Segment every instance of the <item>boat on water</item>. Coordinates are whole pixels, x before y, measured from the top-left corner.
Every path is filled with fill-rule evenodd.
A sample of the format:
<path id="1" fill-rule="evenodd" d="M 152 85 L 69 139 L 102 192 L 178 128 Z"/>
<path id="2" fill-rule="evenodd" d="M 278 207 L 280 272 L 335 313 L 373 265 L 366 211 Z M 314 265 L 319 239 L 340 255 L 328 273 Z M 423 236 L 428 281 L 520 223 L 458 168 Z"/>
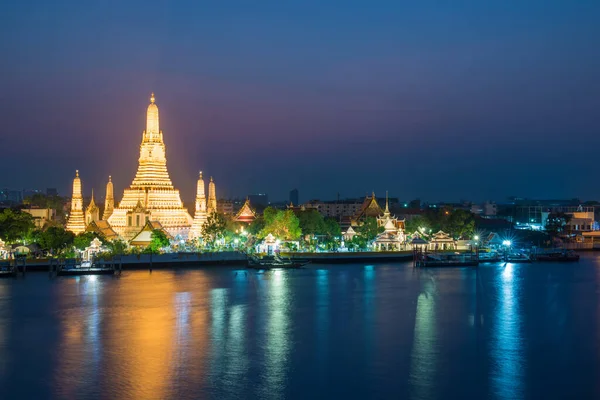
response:
<path id="1" fill-rule="evenodd" d="M 535 254 L 534 259 L 537 261 L 546 261 L 567 262 L 572 262 L 579 261 L 580 256 L 574 252 L 569 250 L 565 250 L 559 249 L 560 250 L 555 250 L 547 252 Z"/>
<path id="2" fill-rule="evenodd" d="M 299 260 L 285 259 L 277 255 L 258 257 L 248 255 L 248 267 L 255 269 L 274 269 L 278 268 L 283 269 L 294 269 L 301 268 L 310 263 L 310 261 L 303 260 Z"/>
<path id="3" fill-rule="evenodd" d="M 96 264 L 89 261 L 84 261 L 79 263 L 69 262 L 65 262 L 65 264 L 61 265 L 57 268 L 56 273 L 59 276 L 71 276 L 94 275 L 111 275 L 115 273 L 114 267 L 102 264 Z"/>
<path id="4" fill-rule="evenodd" d="M 492 263 L 501 261 L 502 259 L 501 255 L 495 252 L 494 253 L 480 252 L 478 256 L 479 258 L 479 262 L 482 263 Z"/>
<path id="5" fill-rule="evenodd" d="M 415 267 L 464 267 L 479 266 L 479 260 L 475 253 L 457 254 L 459 253 L 416 253 L 414 263 Z"/>
<path id="6" fill-rule="evenodd" d="M 16 268 L 15 267 L 11 265 L 9 261 L 5 261 L 7 262 L 1 262 L 0 265 L 0 277 L 12 277 L 16 276 L 17 272 Z"/>
<path id="7" fill-rule="evenodd" d="M 529 255 L 522 253 L 512 253 L 505 256 L 503 261 L 509 263 L 531 263 L 532 261 L 531 257 Z"/>

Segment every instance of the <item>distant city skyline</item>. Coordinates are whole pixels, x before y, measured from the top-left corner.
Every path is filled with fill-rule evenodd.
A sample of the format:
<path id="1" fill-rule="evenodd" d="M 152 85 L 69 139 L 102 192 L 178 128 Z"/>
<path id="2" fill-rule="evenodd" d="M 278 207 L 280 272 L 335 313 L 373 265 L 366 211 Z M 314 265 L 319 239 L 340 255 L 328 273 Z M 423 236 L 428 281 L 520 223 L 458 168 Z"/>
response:
<path id="1" fill-rule="evenodd" d="M 0 64 L 0 145 L 3 149 L 1 187 L 54 187 L 67 195 L 75 169 L 80 169 L 84 193 L 101 192 L 111 174 L 117 194 L 130 184 L 135 173 L 147 98 L 154 91 L 160 106 L 170 176 L 189 208 L 193 202 L 198 171 L 210 171 L 218 185 L 218 196 L 237 197 L 265 191 L 272 200 L 286 200 L 291 189 L 298 188 L 304 201 L 313 198 L 358 197 L 373 191 L 382 196 L 387 190 L 404 199 L 502 199 L 512 195 L 535 198 L 600 198 L 600 189 L 590 179 L 600 144 L 600 102 L 599 3 L 554 1 L 453 2 L 433 8 L 420 2 L 380 1 L 375 3 L 343 2 L 343 6 L 315 1 L 250 4 L 243 2 L 212 3 L 145 1 L 142 7 L 130 3 L 119 5 L 119 13 L 107 2 L 67 2 L 10 2 L 0 15 L 0 44 L 4 62 Z"/>

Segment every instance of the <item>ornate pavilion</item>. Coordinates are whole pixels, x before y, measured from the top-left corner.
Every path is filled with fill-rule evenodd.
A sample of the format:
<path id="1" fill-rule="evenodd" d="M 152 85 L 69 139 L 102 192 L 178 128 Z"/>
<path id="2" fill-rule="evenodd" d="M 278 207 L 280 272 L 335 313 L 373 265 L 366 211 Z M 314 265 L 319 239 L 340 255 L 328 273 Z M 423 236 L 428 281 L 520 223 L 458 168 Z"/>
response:
<path id="1" fill-rule="evenodd" d="M 401 250 L 404 246 L 406 239 L 404 232 L 404 220 L 399 220 L 390 213 L 388 200 L 386 194 L 386 207 L 383 215 L 377 218 L 378 227 L 384 227 L 384 232 L 378 234 L 373 243 L 375 248 L 378 250 L 389 251 L 394 251 Z"/>
<path id="2" fill-rule="evenodd" d="M 106 188 L 106 195 L 104 211 L 101 220 L 99 207 L 95 203 L 93 195 L 84 215 L 83 208 L 83 198 L 81 192 L 81 181 L 77 170 L 73 184 L 73 196 L 67 225 L 67 229 L 77 234 L 87 230 L 108 236 L 112 239 L 117 237 L 129 241 L 144 235 L 149 226 L 163 230 L 171 237 L 177 239 L 193 239 L 201 235 L 201 228 L 210 213 L 216 211 L 216 189 L 212 176 L 208 187 L 209 197 L 205 197 L 204 183 L 201 172 L 198 182 L 194 219 L 183 204 L 178 190 L 174 188 L 168 173 L 166 162 L 166 149 L 159 123 L 159 111 L 152 93 L 147 111 L 146 128 L 142 133 L 138 169 L 130 187 L 125 189 L 121 201 L 115 206 L 112 180 L 110 176 Z"/>
<path id="3" fill-rule="evenodd" d="M 350 225 L 342 234 L 344 240 L 348 241 L 358 234 L 356 229 L 362 225 L 367 217 L 372 217 L 376 218 L 378 227 L 383 227 L 384 231 L 378 235 L 373 242 L 374 247 L 378 250 L 385 250 L 390 251 L 399 250 L 404 247 L 406 240 L 406 235 L 404 234 L 405 224 L 405 220 L 399 219 L 392 215 L 389 209 L 389 202 L 386 194 L 386 205 L 384 210 L 379 206 L 374 192 L 370 197 L 366 196 L 360 211 L 350 219 Z"/>

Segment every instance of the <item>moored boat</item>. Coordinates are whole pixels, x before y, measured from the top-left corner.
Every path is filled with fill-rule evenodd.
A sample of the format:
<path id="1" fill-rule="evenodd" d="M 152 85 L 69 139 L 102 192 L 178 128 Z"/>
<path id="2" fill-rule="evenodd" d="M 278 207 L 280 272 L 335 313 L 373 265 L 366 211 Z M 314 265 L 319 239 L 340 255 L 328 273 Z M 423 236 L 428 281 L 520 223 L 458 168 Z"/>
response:
<path id="1" fill-rule="evenodd" d="M 301 268 L 310 263 L 310 261 L 296 261 L 289 259 L 283 259 L 278 256 L 268 256 L 260 257 L 248 256 L 248 267 L 255 269 L 273 269 L 277 268 L 286 269 L 294 269 Z"/>
<path id="2" fill-rule="evenodd" d="M 16 266 L 11 265 L 10 261 L 4 261 L 0 262 L 0 277 L 12 277 L 16 276 L 17 271 L 15 267 Z"/>
<path id="3" fill-rule="evenodd" d="M 521 253 L 511 253 L 513 254 L 508 254 L 504 257 L 504 261 L 508 263 L 531 263 L 532 261 L 531 257 L 529 255 Z"/>
<path id="4" fill-rule="evenodd" d="M 580 256 L 573 251 L 559 250 L 537 254 L 533 257 L 537 261 L 546 261 L 567 262 L 572 262 L 579 261 Z"/>

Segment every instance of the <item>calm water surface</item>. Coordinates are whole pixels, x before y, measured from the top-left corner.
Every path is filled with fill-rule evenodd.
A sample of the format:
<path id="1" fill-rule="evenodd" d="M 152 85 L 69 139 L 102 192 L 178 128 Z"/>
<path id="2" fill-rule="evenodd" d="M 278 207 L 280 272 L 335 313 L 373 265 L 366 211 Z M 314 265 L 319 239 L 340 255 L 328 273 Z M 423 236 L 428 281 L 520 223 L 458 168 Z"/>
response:
<path id="1" fill-rule="evenodd" d="M 183 271 L 126 272 L 120 277 L 63 277 L 50 280 L 45 273 L 29 273 L 26 278 L 0 280 L 0 399 L 160 399 L 173 398 L 264 399 L 371 398 L 394 399 L 481 398 L 500 399 L 596 399 L 600 398 L 600 258 L 590 254 L 574 264 L 513 264 L 466 269 L 413 270 L 409 264 L 312 266 L 306 270 L 257 272 L 223 268 L 213 268 Z"/>

